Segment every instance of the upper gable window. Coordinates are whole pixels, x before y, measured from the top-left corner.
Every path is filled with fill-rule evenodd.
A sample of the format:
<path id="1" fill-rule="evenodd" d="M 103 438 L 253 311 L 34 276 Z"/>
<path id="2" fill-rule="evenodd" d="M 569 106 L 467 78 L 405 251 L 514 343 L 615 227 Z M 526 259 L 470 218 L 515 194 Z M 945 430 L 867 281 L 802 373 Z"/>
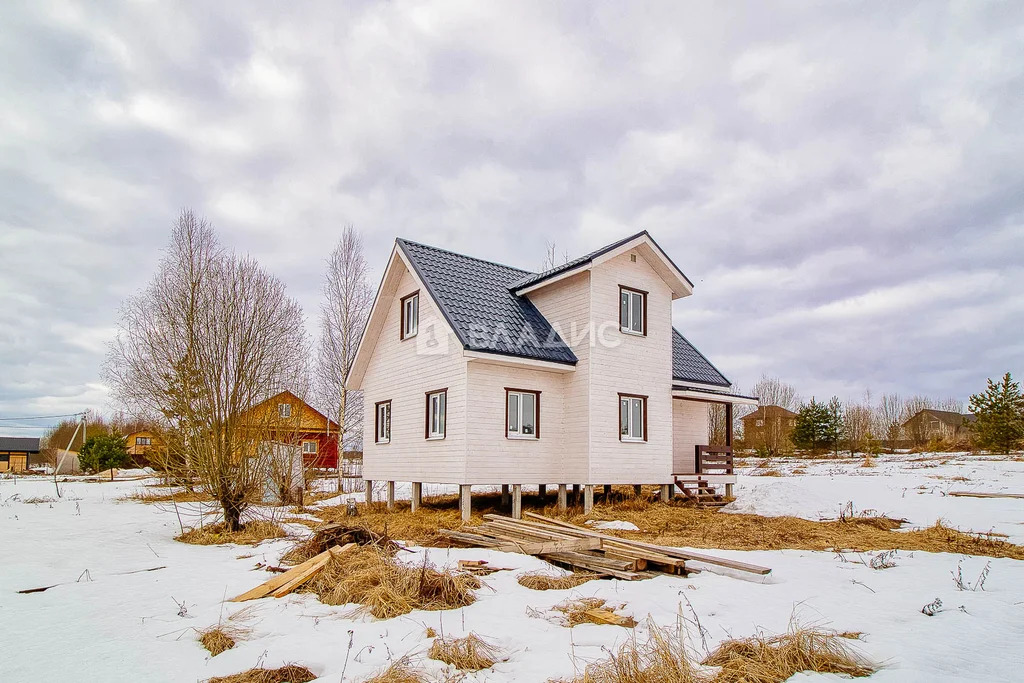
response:
<path id="1" fill-rule="evenodd" d="M 401 339 L 405 339 L 416 336 L 418 329 L 419 295 L 417 291 L 401 299 Z"/>
<path id="2" fill-rule="evenodd" d="M 626 287 L 620 285 L 620 330 L 629 334 L 646 335 L 647 329 L 647 301 L 647 292 Z"/>
<path id="3" fill-rule="evenodd" d="M 279 403 L 278 406 L 279 418 L 290 418 L 291 414 L 291 404 L 285 403 Z"/>
<path id="4" fill-rule="evenodd" d="M 142 437 L 140 436 L 135 438 L 135 444 L 139 446 L 147 446 L 151 445 L 151 437 Z"/>

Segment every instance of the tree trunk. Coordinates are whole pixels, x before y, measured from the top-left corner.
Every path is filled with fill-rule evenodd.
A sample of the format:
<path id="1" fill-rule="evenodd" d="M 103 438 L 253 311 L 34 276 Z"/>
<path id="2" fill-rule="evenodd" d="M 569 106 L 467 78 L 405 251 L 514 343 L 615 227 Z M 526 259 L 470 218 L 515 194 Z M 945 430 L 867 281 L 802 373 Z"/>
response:
<path id="1" fill-rule="evenodd" d="M 222 499 L 221 503 L 224 515 L 225 524 L 227 532 L 235 532 L 241 530 L 241 524 L 240 520 L 243 506 L 234 500 Z"/>
<path id="2" fill-rule="evenodd" d="M 347 388 L 342 384 L 340 395 L 338 427 L 338 448 L 337 461 L 338 493 L 342 494 L 343 482 L 342 461 L 344 453 L 345 418 L 347 403 Z"/>

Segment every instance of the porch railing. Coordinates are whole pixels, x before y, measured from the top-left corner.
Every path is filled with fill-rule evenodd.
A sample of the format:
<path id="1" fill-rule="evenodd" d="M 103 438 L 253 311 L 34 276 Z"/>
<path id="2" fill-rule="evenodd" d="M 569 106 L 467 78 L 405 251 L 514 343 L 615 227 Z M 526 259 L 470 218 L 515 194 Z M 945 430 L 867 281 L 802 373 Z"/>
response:
<path id="1" fill-rule="evenodd" d="M 723 474 L 730 475 L 734 474 L 733 465 L 733 452 L 731 446 L 696 445 L 695 469 L 697 474 Z"/>

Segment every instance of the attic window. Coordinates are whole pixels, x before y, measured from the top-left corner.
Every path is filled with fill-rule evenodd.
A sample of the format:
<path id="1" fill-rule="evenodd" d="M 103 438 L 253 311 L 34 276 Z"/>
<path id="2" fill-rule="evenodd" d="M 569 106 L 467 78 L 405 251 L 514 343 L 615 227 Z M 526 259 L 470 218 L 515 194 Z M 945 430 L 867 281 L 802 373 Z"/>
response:
<path id="1" fill-rule="evenodd" d="M 418 330 L 418 291 L 401 298 L 401 339 L 406 339 L 415 336 Z"/>
<path id="2" fill-rule="evenodd" d="M 630 288 L 620 285 L 620 329 L 625 333 L 645 336 L 647 319 L 646 312 L 646 292 Z"/>
<path id="3" fill-rule="evenodd" d="M 140 436 L 135 438 L 135 445 L 140 446 L 147 446 L 151 445 L 151 437 L 142 437 Z"/>
<path id="4" fill-rule="evenodd" d="M 278 406 L 279 418 L 290 418 L 291 414 L 291 404 L 285 403 L 279 403 Z"/>
<path id="5" fill-rule="evenodd" d="M 633 263 L 637 262 L 637 255 L 635 254 L 630 254 L 630 259 Z"/>

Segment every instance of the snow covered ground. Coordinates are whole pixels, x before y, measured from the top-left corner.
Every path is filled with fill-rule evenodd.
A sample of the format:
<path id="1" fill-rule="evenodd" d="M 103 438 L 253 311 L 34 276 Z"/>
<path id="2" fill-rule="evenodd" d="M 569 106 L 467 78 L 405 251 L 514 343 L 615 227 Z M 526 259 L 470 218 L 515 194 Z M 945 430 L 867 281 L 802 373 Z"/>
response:
<path id="1" fill-rule="evenodd" d="M 291 662 L 304 665 L 328 681 L 361 681 L 406 653 L 431 672 L 442 672 L 445 666 L 426 658 L 428 626 L 451 636 L 475 632 L 502 647 L 508 660 L 463 679 L 469 681 L 544 681 L 551 677 L 568 677 L 631 635 L 627 628 L 586 624 L 569 629 L 530 615 L 530 608 L 545 610 L 569 596 L 601 596 L 641 621 L 650 614 L 660 625 L 675 625 L 680 614 L 689 621 L 690 642 L 699 653 L 726 638 L 785 631 L 792 616 L 804 623 L 866 634 L 853 645 L 883 667 L 871 680 L 1020 681 L 1024 657 L 1024 561 L 917 552 L 898 552 L 893 569 L 873 570 L 850 555 L 801 551 L 715 551 L 720 555 L 774 567 L 770 575 L 762 577 L 715 569 L 687 578 L 665 577 L 639 582 L 597 580 L 567 591 L 533 591 L 517 585 L 514 571 L 489 575 L 475 605 L 445 612 L 416 612 L 386 621 L 352 616 L 348 608 L 324 606 L 309 594 L 239 604 L 222 602 L 268 578 L 255 563 L 277 563 L 289 540 L 268 541 L 258 546 L 191 546 L 172 541 L 179 524 L 173 509 L 118 500 L 145 482 L 68 482 L 56 500 L 52 480 L 30 478 L 0 479 L 0 621 L 5 639 L 0 654 L 0 681 L 196 681 L 261 665 L 274 667 Z M 847 502 L 927 526 L 940 517 L 961 528 L 1005 533 L 1023 543 L 1024 500 L 949 498 L 948 490 L 1024 491 L 1024 463 L 955 456 L 944 465 L 901 456 L 883 458 L 877 468 L 859 468 L 859 462 L 776 461 L 772 466 L 789 473 L 801 466 L 806 473 L 779 477 L 741 476 L 733 509 L 764 514 L 792 514 L 810 518 L 835 517 Z M 214 659 L 196 642 L 196 631 L 246 609 L 251 636 Z M 547 566 L 535 558 L 472 549 L 418 550 L 440 566 L 462 559 L 486 559 L 499 566 L 525 570 Z M 958 591 L 950 575 L 960 563 L 965 580 L 974 581 L 991 562 L 983 591 Z M 920 612 L 922 605 L 940 597 L 944 610 L 930 618 Z M 800 674 L 793 681 L 840 680 L 834 675 Z M 17 590 L 59 584 L 44 592 L 18 595 Z M 696 614 L 704 634 L 692 623 Z"/>

